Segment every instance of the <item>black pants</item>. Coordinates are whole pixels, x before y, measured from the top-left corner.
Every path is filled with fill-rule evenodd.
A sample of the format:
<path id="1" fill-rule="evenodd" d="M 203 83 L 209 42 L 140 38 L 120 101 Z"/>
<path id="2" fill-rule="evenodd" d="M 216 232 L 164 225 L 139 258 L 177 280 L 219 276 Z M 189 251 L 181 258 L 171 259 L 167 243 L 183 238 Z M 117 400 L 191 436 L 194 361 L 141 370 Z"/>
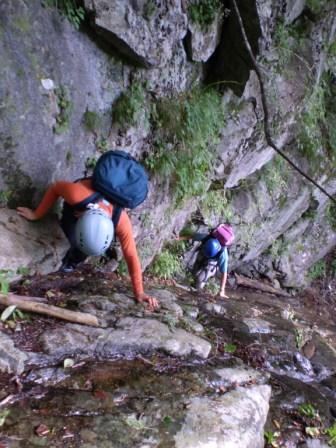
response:
<path id="1" fill-rule="evenodd" d="M 82 252 L 76 247 L 75 232 L 75 227 L 78 220 L 74 215 L 74 209 L 68 203 L 64 203 L 60 225 L 70 244 L 70 247 L 62 260 L 63 264 L 75 266 L 86 259 L 87 255 Z"/>

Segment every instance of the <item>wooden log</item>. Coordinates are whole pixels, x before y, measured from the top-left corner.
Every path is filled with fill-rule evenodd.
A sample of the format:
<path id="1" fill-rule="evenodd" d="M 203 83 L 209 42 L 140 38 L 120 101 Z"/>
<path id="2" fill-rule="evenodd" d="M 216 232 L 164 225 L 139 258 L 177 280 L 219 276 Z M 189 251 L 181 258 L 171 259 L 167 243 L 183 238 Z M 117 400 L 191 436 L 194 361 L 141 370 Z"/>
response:
<path id="1" fill-rule="evenodd" d="M 280 289 L 277 289 L 260 281 L 241 276 L 235 273 L 235 277 L 238 285 L 259 290 L 264 292 L 283 296 L 290 297 L 290 294 Z"/>
<path id="2" fill-rule="evenodd" d="M 11 293 L 7 295 L 0 294 L 0 305 L 7 307 L 13 305 L 15 305 L 21 310 L 42 314 L 52 316 L 75 323 L 97 327 L 101 326 L 100 325 L 96 316 L 86 313 L 73 311 L 55 306 L 39 302 L 35 299 L 40 299 L 33 297 L 23 297 Z"/>

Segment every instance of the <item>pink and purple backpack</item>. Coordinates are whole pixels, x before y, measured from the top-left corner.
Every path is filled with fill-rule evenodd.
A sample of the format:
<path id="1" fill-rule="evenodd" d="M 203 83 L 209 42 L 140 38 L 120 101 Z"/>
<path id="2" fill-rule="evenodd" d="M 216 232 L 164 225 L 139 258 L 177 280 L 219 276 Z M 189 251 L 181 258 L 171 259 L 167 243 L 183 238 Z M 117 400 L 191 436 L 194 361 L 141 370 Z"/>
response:
<path id="1" fill-rule="evenodd" d="M 229 246 L 233 243 L 234 239 L 235 238 L 233 229 L 230 225 L 226 224 L 220 224 L 212 231 L 211 235 L 219 241 L 222 246 Z"/>

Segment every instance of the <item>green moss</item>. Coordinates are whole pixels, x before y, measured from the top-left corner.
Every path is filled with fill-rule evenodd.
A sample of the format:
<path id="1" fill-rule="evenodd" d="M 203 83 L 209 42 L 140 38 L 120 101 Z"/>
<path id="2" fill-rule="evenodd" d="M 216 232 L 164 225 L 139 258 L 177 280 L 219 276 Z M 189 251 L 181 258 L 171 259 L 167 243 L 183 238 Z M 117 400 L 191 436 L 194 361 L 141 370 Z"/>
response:
<path id="1" fill-rule="evenodd" d="M 326 274 L 326 264 L 324 260 L 320 260 L 314 264 L 309 270 L 308 273 L 308 277 L 312 280 L 321 279 L 319 278 L 324 278 Z"/>
<path id="2" fill-rule="evenodd" d="M 26 34 L 30 32 L 31 30 L 31 22 L 28 17 L 22 16 L 24 17 L 15 17 L 13 21 L 13 24 L 15 28 L 24 34 Z"/>
<path id="3" fill-rule="evenodd" d="M 117 270 L 118 274 L 122 276 L 126 276 L 128 273 L 128 268 L 125 260 L 123 259 L 122 259 L 119 264 Z"/>
<path id="4" fill-rule="evenodd" d="M 69 98 L 68 90 L 63 86 L 61 86 L 55 90 L 59 112 L 56 118 L 56 124 L 54 128 L 54 132 L 59 135 L 66 132 L 69 128 L 70 119 L 72 111 L 72 104 Z"/>
<path id="5" fill-rule="evenodd" d="M 335 203 L 330 201 L 327 207 L 326 212 L 326 217 L 328 222 L 334 231 L 336 231 L 336 205 Z"/>
<path id="6" fill-rule="evenodd" d="M 157 8 L 157 7 L 154 0 L 147 0 L 144 6 L 143 13 L 145 19 L 149 21 L 153 16 Z"/>
<path id="7" fill-rule="evenodd" d="M 197 24 L 205 31 L 214 21 L 218 15 L 220 11 L 221 5 L 221 0 L 195 0 L 188 6 L 188 16 L 190 17 L 191 21 Z"/>
<path id="8" fill-rule="evenodd" d="M 93 170 L 95 167 L 97 162 L 97 158 L 93 156 L 92 157 L 88 157 L 86 160 L 85 165 L 86 170 Z"/>
<path id="9" fill-rule="evenodd" d="M 103 153 L 107 151 L 109 148 L 108 140 L 106 138 L 100 137 L 102 138 L 98 139 L 97 138 L 96 145 L 97 150 Z"/>
<path id="10" fill-rule="evenodd" d="M 13 193 L 9 190 L 0 190 L 0 207 L 3 206 L 7 206 L 12 194 Z"/>
<path id="11" fill-rule="evenodd" d="M 129 90 L 121 94 L 114 104 L 112 110 L 112 116 L 114 121 L 119 124 L 125 127 L 134 126 L 138 125 L 143 111 L 145 106 L 145 92 L 143 88 L 140 84 L 135 83 L 131 86 Z"/>
<path id="12" fill-rule="evenodd" d="M 289 249 L 287 241 L 286 243 L 282 237 L 280 237 L 272 243 L 272 245 L 267 249 L 266 253 L 267 253 L 271 256 L 272 260 L 276 260 L 279 259 L 287 254 Z"/>
<path id="13" fill-rule="evenodd" d="M 101 124 L 102 120 L 100 114 L 94 111 L 91 111 L 87 109 L 84 114 L 83 119 L 86 130 L 95 133 L 101 128 Z"/>
<path id="14" fill-rule="evenodd" d="M 66 162 L 69 166 L 72 161 L 73 159 L 73 154 L 71 150 L 68 150 L 66 153 Z"/>

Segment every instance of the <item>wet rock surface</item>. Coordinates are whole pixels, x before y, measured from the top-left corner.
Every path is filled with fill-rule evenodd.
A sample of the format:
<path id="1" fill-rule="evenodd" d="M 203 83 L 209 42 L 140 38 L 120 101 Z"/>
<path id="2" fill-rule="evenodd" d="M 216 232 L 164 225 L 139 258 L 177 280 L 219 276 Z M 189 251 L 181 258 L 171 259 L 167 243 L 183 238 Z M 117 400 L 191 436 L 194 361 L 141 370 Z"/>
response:
<path id="1" fill-rule="evenodd" d="M 58 274 L 17 282 L 13 289 L 29 295 L 31 288 L 48 298 L 49 303 L 95 314 L 105 325 L 100 329 L 66 323 L 49 318 L 36 317 L 38 327 L 44 321 L 43 331 L 31 333 L 37 337 L 34 345 L 24 345 L 23 341 L 29 337 L 35 316 L 29 324 L 23 320 L 16 323 L 17 328 L 2 324 L 1 350 L 6 351 L 17 360 L 2 369 L 17 375 L 14 382 L 3 379 L 3 391 L 0 397 L 1 412 L 6 412 L 0 441 L 10 447 L 58 446 L 169 447 L 264 447 L 264 431 L 275 433 L 278 446 L 301 447 L 303 442 L 310 444 L 306 428 L 316 427 L 322 444 L 328 440 L 323 431 L 332 424 L 334 416 L 336 361 L 336 330 L 333 316 L 325 313 L 321 316 L 301 299 L 294 297 L 282 297 L 240 289 L 230 291 L 230 300 L 221 300 L 206 293 L 199 294 L 176 287 L 154 284 L 148 289 L 161 300 L 160 311 L 150 313 L 132 299 L 127 282 L 113 274 L 108 275 L 85 266 L 81 270 L 71 275 Z M 18 372 L 13 366 L 20 363 L 22 367 Z M 311 415 L 303 412 L 310 407 Z"/>

